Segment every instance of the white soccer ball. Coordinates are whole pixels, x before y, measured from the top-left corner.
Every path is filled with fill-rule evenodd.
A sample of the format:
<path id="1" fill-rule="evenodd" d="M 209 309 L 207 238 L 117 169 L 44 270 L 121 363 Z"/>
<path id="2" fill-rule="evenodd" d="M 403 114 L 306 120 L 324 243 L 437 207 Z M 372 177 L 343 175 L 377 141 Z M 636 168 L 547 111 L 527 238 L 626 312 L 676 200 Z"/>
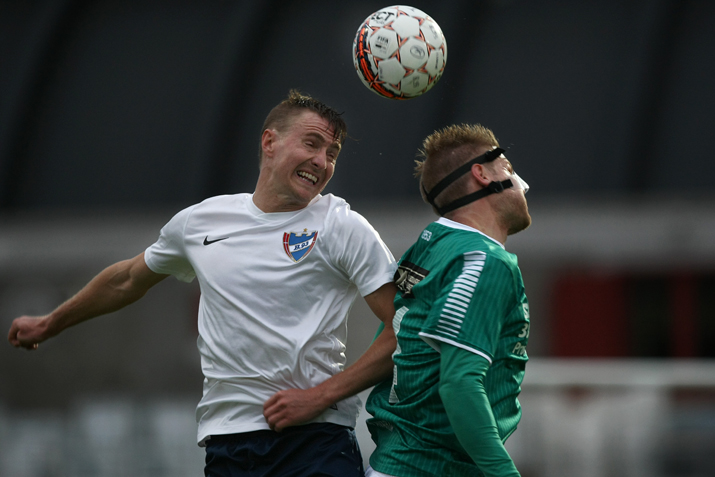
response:
<path id="1" fill-rule="evenodd" d="M 377 94 L 392 99 L 410 99 L 421 95 L 432 88 L 442 75 L 446 64 L 447 54 L 446 40 L 438 24 L 430 17 L 420 10 L 409 6 L 397 5 L 384 8 L 370 15 L 359 27 L 353 45 L 353 61 L 359 77 L 366 87 Z"/>

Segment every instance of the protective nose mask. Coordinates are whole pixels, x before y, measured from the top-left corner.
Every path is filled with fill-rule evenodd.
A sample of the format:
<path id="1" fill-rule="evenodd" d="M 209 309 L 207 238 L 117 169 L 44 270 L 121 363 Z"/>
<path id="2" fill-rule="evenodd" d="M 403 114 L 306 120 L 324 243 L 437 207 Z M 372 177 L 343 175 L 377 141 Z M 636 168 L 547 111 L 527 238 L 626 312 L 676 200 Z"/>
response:
<path id="1" fill-rule="evenodd" d="M 512 180 L 513 186 L 514 188 L 518 189 L 523 190 L 525 195 L 529 190 L 529 185 L 514 172 L 511 176 L 510 179 Z"/>

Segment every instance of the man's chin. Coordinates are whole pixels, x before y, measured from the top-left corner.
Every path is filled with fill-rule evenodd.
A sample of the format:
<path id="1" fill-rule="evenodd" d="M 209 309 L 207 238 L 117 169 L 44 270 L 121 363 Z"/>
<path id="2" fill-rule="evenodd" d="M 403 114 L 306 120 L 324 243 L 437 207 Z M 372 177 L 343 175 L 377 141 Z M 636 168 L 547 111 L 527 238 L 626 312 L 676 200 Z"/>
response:
<path id="1" fill-rule="evenodd" d="M 506 235 L 513 235 L 527 229 L 531 224 L 532 221 L 530 215 L 527 214 L 525 217 L 514 218 L 509 227 Z"/>

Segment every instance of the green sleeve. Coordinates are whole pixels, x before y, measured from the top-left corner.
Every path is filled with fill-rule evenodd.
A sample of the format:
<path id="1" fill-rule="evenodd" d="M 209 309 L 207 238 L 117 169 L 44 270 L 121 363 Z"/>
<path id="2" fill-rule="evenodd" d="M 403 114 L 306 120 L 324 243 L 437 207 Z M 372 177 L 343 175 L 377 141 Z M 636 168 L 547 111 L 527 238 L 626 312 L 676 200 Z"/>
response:
<path id="1" fill-rule="evenodd" d="M 500 439 L 489 401 L 484 386 L 484 380 L 490 364 L 485 358 L 460 348 L 442 342 L 439 393 L 453 429 L 460 443 L 486 477 L 520 477 L 519 473 Z"/>

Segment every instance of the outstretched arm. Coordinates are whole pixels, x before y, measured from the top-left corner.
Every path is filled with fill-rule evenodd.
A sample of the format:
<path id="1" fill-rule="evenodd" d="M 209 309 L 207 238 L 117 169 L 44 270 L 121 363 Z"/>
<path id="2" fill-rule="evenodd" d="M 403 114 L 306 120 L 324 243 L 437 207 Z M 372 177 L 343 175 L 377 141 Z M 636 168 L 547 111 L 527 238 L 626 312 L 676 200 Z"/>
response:
<path id="1" fill-rule="evenodd" d="M 396 341 L 392 325 L 394 310 L 393 301 L 397 290 L 393 283 L 388 283 L 364 298 L 373 312 L 385 324 L 384 329 L 362 356 L 354 364 L 317 386 L 306 390 L 293 389 L 280 391 L 272 396 L 264 405 L 264 415 L 271 429 L 279 431 L 287 427 L 300 424 L 316 417 L 333 404 L 341 400 L 354 395 L 390 377 L 393 369 L 392 355 L 396 347 Z"/>
<path id="2" fill-rule="evenodd" d="M 168 276 L 153 272 L 146 266 L 143 253 L 134 258 L 116 263 L 106 268 L 95 277 L 80 291 L 49 314 L 41 317 L 23 316 L 14 320 L 9 331 L 8 340 L 14 346 L 32 350 L 37 348 L 38 344 L 58 334 L 65 329 L 92 318 L 116 311 L 138 300 L 152 287 Z"/>

